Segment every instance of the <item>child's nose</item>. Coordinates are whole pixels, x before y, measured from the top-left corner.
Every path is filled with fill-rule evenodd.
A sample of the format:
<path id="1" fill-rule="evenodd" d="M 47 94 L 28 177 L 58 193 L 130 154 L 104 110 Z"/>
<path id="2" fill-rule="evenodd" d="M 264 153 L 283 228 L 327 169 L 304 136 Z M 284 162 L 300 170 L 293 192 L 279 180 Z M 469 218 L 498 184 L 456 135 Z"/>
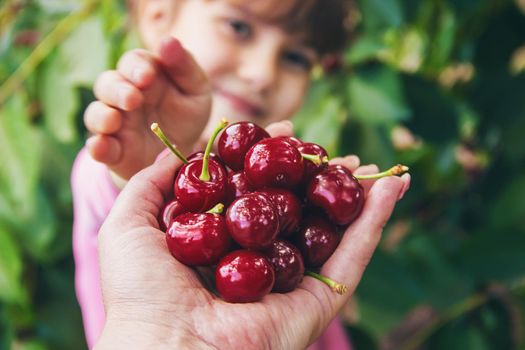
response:
<path id="1" fill-rule="evenodd" d="M 258 51 L 254 51 L 244 57 L 240 67 L 239 68 L 238 73 L 241 79 L 245 81 L 250 88 L 257 92 L 265 92 L 273 87 L 277 78 L 278 68 L 278 56 L 270 50 L 260 50 Z"/>

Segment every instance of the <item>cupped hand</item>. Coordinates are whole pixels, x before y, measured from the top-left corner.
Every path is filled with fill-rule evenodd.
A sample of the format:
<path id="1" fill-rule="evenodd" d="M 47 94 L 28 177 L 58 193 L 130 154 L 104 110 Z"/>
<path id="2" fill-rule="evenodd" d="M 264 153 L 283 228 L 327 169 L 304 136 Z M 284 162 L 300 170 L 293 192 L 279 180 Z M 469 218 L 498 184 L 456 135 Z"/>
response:
<path id="1" fill-rule="evenodd" d="M 307 276 L 296 290 L 286 294 L 268 294 L 260 302 L 244 304 L 231 304 L 223 301 L 204 287 L 198 274 L 172 257 L 166 246 L 164 233 L 158 229 L 157 217 L 172 188 L 173 179 L 180 162 L 169 154 L 132 178 L 123 190 L 99 234 L 99 251 L 103 294 L 107 315 L 107 323 L 98 346 L 100 349 L 130 346 L 134 348 L 149 347 L 239 349 L 298 349 L 307 347 L 320 335 L 353 293 L 380 239 L 383 227 L 390 216 L 398 199 L 409 184 L 409 177 L 386 177 L 369 184 L 366 202 L 361 216 L 348 227 L 338 248 L 322 268 L 321 273 L 348 286 L 349 292 L 339 296 L 324 284 Z M 286 133 L 287 125 L 276 127 L 277 133 Z M 341 163 L 355 161 L 355 158 L 333 160 Z M 370 172 L 370 167 L 360 170 Z"/>

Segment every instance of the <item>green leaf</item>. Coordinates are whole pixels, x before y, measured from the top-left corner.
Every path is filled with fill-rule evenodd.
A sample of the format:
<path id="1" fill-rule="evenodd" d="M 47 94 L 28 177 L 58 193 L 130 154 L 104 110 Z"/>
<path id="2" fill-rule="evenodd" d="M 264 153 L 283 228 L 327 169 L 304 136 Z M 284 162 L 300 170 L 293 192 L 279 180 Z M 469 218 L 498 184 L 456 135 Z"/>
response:
<path id="1" fill-rule="evenodd" d="M 24 289 L 22 288 L 21 279 L 23 267 L 21 253 L 17 244 L 5 227 L 0 227 L 0 300 L 10 303 L 15 303 L 25 299 Z"/>
<path id="2" fill-rule="evenodd" d="M 79 110 L 79 97 L 76 88 L 80 86 L 92 86 L 98 75 L 108 68 L 109 58 L 109 50 L 108 43 L 102 32 L 102 24 L 99 17 L 95 16 L 89 18 L 77 27 L 53 55 L 49 57 L 41 72 L 40 90 L 45 122 L 47 127 L 59 141 L 66 143 L 70 143 L 77 140 L 78 136 L 77 131 L 76 117 Z"/>
<path id="3" fill-rule="evenodd" d="M 424 297 L 423 291 L 418 283 L 402 264 L 393 256 L 377 250 L 366 271 L 356 293 L 358 299 L 359 311 L 361 318 L 361 324 L 376 336 L 383 336 L 395 326 L 398 324 L 408 311 L 422 301 Z"/>
<path id="4" fill-rule="evenodd" d="M 351 65 L 356 65 L 376 58 L 384 51 L 386 47 L 382 39 L 372 36 L 364 36 L 359 38 L 357 42 L 350 47 L 345 56 L 346 62 Z"/>
<path id="5" fill-rule="evenodd" d="M 377 32 L 390 27 L 398 27 L 403 23 L 404 17 L 400 4 L 398 0 L 366 0 L 364 1 L 360 1 L 360 11 L 361 9 L 365 30 L 367 32 Z"/>
<path id="6" fill-rule="evenodd" d="M 340 99 L 329 96 L 324 96 L 322 100 L 318 101 L 319 106 L 317 110 L 309 111 L 308 115 L 307 122 L 303 121 L 302 127 L 296 124 L 296 131 L 299 137 L 310 142 L 316 143 L 324 147 L 331 158 L 337 155 L 342 127 L 341 127 L 345 120 L 346 115 L 342 105 Z"/>
<path id="7" fill-rule="evenodd" d="M 75 118 L 79 105 L 79 98 L 75 92 L 75 88 L 65 70 L 66 65 L 66 61 L 64 57 L 56 52 L 48 61 L 41 72 L 40 97 L 44 114 L 44 120 L 47 128 L 54 136 L 54 137 L 62 142 L 71 142 L 77 139 L 76 122 Z"/>
<path id="8" fill-rule="evenodd" d="M 525 198 L 525 176 L 522 175 L 515 178 L 508 183 L 491 206 L 490 214 L 491 222 L 495 229 L 500 230 L 510 229 L 513 227 L 525 228 L 525 201 L 522 199 Z"/>
<path id="9" fill-rule="evenodd" d="M 437 25 L 437 30 L 430 44 L 430 54 L 428 55 L 426 64 L 432 69 L 437 72 L 447 64 L 454 44 L 456 28 L 456 20 L 454 14 L 450 9 L 446 8 L 440 14 Z"/>
<path id="10" fill-rule="evenodd" d="M 348 85 L 348 90 L 350 106 L 354 116 L 363 122 L 375 124 L 392 124 L 406 119 L 410 116 L 410 111 L 405 102 L 402 85 L 398 73 L 384 66 L 377 66 L 370 68 L 357 70 L 353 77 L 350 78 Z"/>
<path id="11" fill-rule="evenodd" d="M 464 246 L 458 255 L 459 262 L 468 274 L 481 281 L 488 281 L 511 282 L 516 279 L 523 278 L 525 269 L 525 259 L 523 259 L 523 253 L 525 250 L 525 233 L 515 232 L 507 230 L 498 230 L 500 231 L 477 232 Z"/>
<path id="12" fill-rule="evenodd" d="M 477 350 L 492 350 L 492 348 L 484 335 L 480 331 L 480 330 L 474 327 L 454 327 L 450 326 L 437 334 L 433 339 L 428 348 L 431 350 L 439 350 L 443 349 L 452 350 L 464 350 L 468 349 Z"/>
<path id="13" fill-rule="evenodd" d="M 66 74 L 69 82 L 76 85 L 92 86 L 99 74 L 108 68 L 110 50 L 108 41 L 104 36 L 102 19 L 98 16 L 92 16 L 87 19 L 80 25 L 71 34 L 64 42 L 59 49 L 64 65 L 62 74 Z"/>
<path id="14" fill-rule="evenodd" d="M 0 167 L 0 186 L 7 201 L 11 205 L 11 210 L 21 217 L 26 215 L 32 210 L 27 200 L 33 197 L 37 183 L 41 163 L 41 149 L 33 142 L 34 138 L 34 131 L 29 122 L 29 117 L 26 109 L 27 101 L 22 94 L 16 94 L 10 98 L 0 111 L 0 159 L 2 159 Z M 3 215 L 0 211 L 0 217 Z"/>

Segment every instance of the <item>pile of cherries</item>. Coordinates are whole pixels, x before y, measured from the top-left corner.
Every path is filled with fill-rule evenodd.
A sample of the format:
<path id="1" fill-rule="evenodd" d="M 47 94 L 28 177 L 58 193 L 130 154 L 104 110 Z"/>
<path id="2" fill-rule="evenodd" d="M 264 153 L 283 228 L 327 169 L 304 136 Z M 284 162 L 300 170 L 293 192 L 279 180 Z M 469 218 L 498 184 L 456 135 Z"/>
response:
<path id="1" fill-rule="evenodd" d="M 215 288 L 223 299 L 229 302 L 253 302 L 261 299 L 270 292 L 286 293 L 295 289 L 306 274 L 318 279 L 339 293 L 345 293 L 346 287 L 309 269 L 317 269 L 325 263 L 337 247 L 344 229 L 359 216 L 365 201 L 365 194 L 358 177 L 341 165 L 328 165 L 328 155 L 324 148 L 314 143 L 303 142 L 295 137 L 272 137 L 262 128 L 251 122 L 240 122 L 228 126 L 223 120 L 209 141 L 205 151 L 193 154 L 187 159 L 174 148 L 156 124 L 152 124 L 152 130 L 185 164 L 179 169 L 174 182 L 173 199 L 166 204 L 159 221 L 166 234 L 167 247 L 175 258 L 188 266 L 215 266 Z M 403 166 L 396 166 L 386 172 L 361 177 L 361 179 L 400 174 L 408 169 Z M 218 156 L 210 152 L 216 137 L 222 131 L 218 141 Z"/>

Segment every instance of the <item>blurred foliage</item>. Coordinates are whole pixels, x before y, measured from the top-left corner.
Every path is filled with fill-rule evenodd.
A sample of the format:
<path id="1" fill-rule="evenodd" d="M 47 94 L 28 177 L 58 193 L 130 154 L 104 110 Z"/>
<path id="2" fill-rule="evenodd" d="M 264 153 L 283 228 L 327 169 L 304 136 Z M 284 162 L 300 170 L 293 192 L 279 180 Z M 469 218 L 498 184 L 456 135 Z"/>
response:
<path id="1" fill-rule="evenodd" d="M 341 56 L 342 66 L 335 71 L 330 63 L 323 72 L 318 70 L 307 102 L 295 121 L 299 137 L 325 145 L 331 155 L 358 154 L 364 163 L 375 163 L 384 168 L 399 162 L 411 167 L 412 187 L 399 204 L 354 299 L 343 314 L 357 349 L 519 349 L 525 347 L 525 174 L 525 72 L 525 2 L 521 0 L 361 0 L 359 11 L 352 14 L 357 34 L 352 46 Z M 93 99 L 91 87 L 98 73 L 113 66 L 124 50 L 134 45 L 122 2 L 107 0 L 5 0 L 0 3 L 0 257 L 0 349 L 85 349 L 79 310 L 74 293 L 74 269 L 71 251 L 72 210 L 69 176 L 72 163 L 86 136 L 82 123 L 83 108 Z"/>

